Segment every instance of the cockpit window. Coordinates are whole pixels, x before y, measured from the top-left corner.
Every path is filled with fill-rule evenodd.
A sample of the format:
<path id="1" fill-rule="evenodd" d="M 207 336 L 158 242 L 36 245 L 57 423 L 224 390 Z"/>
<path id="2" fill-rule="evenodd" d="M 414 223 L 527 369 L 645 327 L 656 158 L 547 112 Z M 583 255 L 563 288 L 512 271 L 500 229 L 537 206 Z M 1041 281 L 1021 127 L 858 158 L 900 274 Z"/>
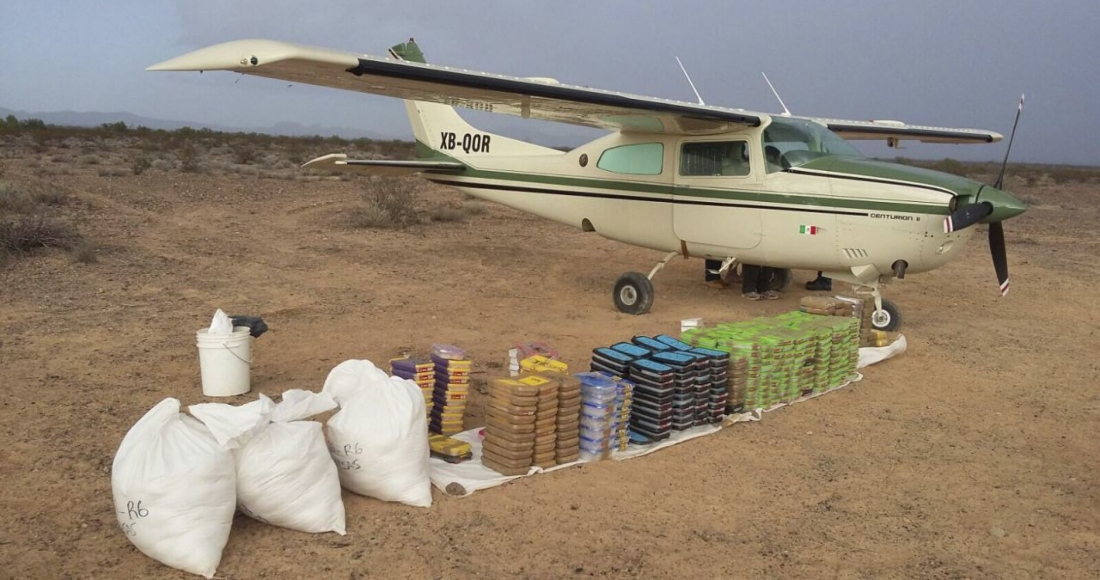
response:
<path id="1" fill-rule="evenodd" d="M 681 148 L 679 173 L 683 176 L 746 176 L 750 174 L 749 151 L 748 143 L 744 141 L 706 141 L 684 143 Z"/>
<path id="2" fill-rule="evenodd" d="M 800 166 L 815 158 L 827 155 L 835 155 L 855 157 L 864 157 L 861 153 L 842 138 L 816 122 L 799 119 L 773 117 L 771 123 L 763 132 L 764 151 L 767 168 L 769 173 Z"/>

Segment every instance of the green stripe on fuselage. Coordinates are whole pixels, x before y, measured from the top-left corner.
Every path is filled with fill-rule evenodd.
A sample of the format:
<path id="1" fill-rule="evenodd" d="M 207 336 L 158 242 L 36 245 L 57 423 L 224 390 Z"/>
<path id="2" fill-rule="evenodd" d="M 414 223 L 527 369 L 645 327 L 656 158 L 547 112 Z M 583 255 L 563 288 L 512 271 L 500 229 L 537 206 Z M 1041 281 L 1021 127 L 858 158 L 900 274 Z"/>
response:
<path id="1" fill-rule="evenodd" d="M 941 205 L 910 202 L 896 202 L 821 196 L 809 194 L 797 194 L 744 190 L 692 187 L 675 187 L 667 184 L 605 179 L 582 178 L 509 171 L 478 169 L 467 164 L 467 169 L 460 174 L 460 178 L 472 178 L 489 181 L 499 186 L 503 180 L 543 186 L 549 189 L 570 189 L 579 188 L 608 190 L 612 192 L 637 193 L 745 203 L 783 204 L 852 210 L 945 215 L 951 213 L 946 203 Z M 434 151 L 432 158 L 463 162 L 465 161 Z M 418 149 L 423 145 L 418 142 Z"/>

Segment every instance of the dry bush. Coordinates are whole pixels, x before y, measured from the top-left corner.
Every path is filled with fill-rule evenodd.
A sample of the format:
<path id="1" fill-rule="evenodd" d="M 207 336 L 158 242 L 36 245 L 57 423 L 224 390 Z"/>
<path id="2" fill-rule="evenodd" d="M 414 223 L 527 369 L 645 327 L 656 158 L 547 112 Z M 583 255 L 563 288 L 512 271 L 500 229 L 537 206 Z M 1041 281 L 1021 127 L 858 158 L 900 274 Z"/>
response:
<path id="1" fill-rule="evenodd" d="M 191 142 L 187 142 L 180 148 L 178 156 L 180 163 L 180 170 L 187 173 L 200 173 L 202 169 L 197 149 Z"/>
<path id="2" fill-rule="evenodd" d="M 368 182 L 363 197 L 364 204 L 349 211 L 346 215 L 348 226 L 359 229 L 376 228 L 403 228 L 420 223 L 420 218 L 414 206 L 413 187 L 409 181 L 396 178 L 378 178 Z"/>
<path id="3" fill-rule="evenodd" d="M 66 223 L 41 213 L 27 215 L 22 215 L 0 220 L 0 249 L 12 254 L 28 252 L 40 248 L 70 248 L 78 238 Z"/>
<path id="4" fill-rule="evenodd" d="M 88 264 L 98 263 L 98 248 L 91 242 L 81 241 L 71 247 L 70 254 L 74 262 Z"/>
<path id="5" fill-rule="evenodd" d="M 134 155 L 133 155 L 130 161 L 130 169 L 134 175 L 140 175 L 152 166 L 152 163 L 147 155 L 139 153 Z"/>
<path id="6" fill-rule="evenodd" d="M 461 208 L 457 208 L 446 206 L 437 206 L 430 212 L 430 217 L 433 222 L 464 222 L 467 213 Z"/>
<path id="7" fill-rule="evenodd" d="M 31 185 L 0 182 L 0 210 L 18 214 L 25 214 L 39 212 L 45 207 L 58 207 L 66 204 L 69 200 L 64 192 L 39 184 Z"/>
<path id="8" fill-rule="evenodd" d="M 487 213 L 489 208 L 486 204 L 478 201 L 465 204 L 464 208 L 467 214 L 474 216 L 483 215 Z"/>

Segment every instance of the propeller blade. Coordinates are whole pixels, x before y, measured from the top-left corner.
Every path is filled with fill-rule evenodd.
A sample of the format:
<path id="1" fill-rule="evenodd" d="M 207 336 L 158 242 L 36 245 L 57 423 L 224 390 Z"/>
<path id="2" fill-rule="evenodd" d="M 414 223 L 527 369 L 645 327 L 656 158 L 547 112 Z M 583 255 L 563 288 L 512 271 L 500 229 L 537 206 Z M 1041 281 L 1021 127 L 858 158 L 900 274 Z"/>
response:
<path id="1" fill-rule="evenodd" d="M 944 233 L 951 233 L 955 231 L 961 230 L 974 224 L 988 216 L 993 212 L 994 206 L 988 202 L 982 202 L 964 206 L 957 209 L 948 216 L 944 221 Z"/>
<path id="2" fill-rule="evenodd" d="M 1006 296 L 1009 291 L 1010 285 L 1008 271 L 1006 248 L 1002 222 L 994 222 L 989 224 L 989 243 L 995 269 L 1002 296 Z"/>
<path id="3" fill-rule="evenodd" d="M 1016 130 L 1022 112 L 1022 108 L 1024 104 L 1024 96 L 1022 93 L 1019 103 L 1017 112 L 1004 158 L 1000 172 L 994 186 L 997 189 L 1002 189 L 1003 184 L 1003 180 Z"/>

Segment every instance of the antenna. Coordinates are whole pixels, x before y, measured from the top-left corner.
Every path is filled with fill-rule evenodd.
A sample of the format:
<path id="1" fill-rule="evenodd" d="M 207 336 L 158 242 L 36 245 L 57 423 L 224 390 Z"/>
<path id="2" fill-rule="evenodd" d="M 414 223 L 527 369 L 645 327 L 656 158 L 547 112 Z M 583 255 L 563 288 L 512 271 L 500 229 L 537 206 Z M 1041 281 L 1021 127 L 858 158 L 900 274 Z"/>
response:
<path id="1" fill-rule="evenodd" d="M 675 58 L 693 91 L 698 100 L 698 105 L 705 105 L 705 103 L 697 90 L 690 77 L 688 73 L 680 60 L 677 55 Z"/>
<path id="2" fill-rule="evenodd" d="M 762 72 L 762 74 L 769 87 L 779 102 L 783 109 L 782 116 L 791 116 L 791 114 L 784 103 L 765 73 Z"/>

